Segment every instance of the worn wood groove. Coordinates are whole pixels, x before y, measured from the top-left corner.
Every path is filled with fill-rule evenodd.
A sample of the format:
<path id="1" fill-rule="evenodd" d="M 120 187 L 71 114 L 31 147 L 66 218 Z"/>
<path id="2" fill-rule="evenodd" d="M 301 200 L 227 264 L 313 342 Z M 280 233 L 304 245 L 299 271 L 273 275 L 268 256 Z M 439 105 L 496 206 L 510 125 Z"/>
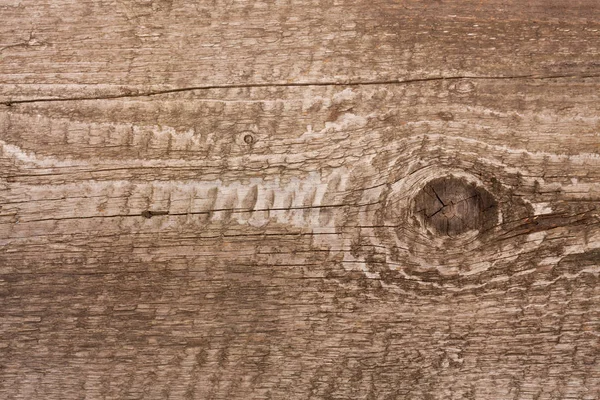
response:
<path id="1" fill-rule="evenodd" d="M 474 1 L 235 1 L 187 2 L 175 0 L 121 1 L 27 0 L 0 4 L 0 324 L 0 399 L 507 399 L 600 399 L 600 3 L 594 0 Z"/>

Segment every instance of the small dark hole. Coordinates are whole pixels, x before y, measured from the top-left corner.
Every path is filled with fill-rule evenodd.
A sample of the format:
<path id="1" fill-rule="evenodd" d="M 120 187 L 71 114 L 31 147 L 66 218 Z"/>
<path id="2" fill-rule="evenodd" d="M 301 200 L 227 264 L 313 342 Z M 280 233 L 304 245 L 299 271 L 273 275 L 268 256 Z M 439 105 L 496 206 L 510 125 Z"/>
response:
<path id="1" fill-rule="evenodd" d="M 254 137 L 250 134 L 246 134 L 243 139 L 246 144 L 250 145 L 254 143 L 255 141 Z"/>
<path id="2" fill-rule="evenodd" d="M 149 218 L 148 219 L 152 217 L 152 212 L 148 210 L 141 212 L 141 216 L 145 218 Z"/>

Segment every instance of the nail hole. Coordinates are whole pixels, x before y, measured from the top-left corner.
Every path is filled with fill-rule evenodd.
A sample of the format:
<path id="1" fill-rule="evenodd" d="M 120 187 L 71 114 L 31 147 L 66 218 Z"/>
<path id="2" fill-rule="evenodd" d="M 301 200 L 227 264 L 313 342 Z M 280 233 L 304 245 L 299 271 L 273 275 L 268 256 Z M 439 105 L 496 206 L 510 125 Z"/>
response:
<path id="1" fill-rule="evenodd" d="M 152 212 L 148 210 L 146 210 L 141 213 L 141 216 L 148 219 L 152 217 Z"/>
<path id="2" fill-rule="evenodd" d="M 251 145 L 255 142 L 255 138 L 250 134 L 246 134 L 243 138 L 244 142 L 249 145 Z"/>

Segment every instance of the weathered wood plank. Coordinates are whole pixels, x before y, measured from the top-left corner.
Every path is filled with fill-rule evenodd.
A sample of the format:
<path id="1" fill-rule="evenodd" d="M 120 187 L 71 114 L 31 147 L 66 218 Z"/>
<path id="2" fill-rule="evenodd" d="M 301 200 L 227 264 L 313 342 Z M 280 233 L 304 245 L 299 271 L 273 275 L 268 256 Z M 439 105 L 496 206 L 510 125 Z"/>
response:
<path id="1" fill-rule="evenodd" d="M 53 1 L 0 4 L 5 23 L 0 29 L 0 316 L 0 398 L 13 399 L 137 398 L 142 399 L 591 399 L 600 398 L 600 82 L 598 78 L 599 5 L 596 1 L 556 2 L 387 2 L 252 3 L 231 1 L 195 4 L 173 1 L 93 2 Z"/>
<path id="2" fill-rule="evenodd" d="M 390 81 L 456 76 L 515 76 L 600 75 L 600 6 L 596 0 L 571 1 L 568 5 L 559 0 L 537 0 L 520 3 L 501 0 L 436 2 L 375 0 L 371 1 L 276 1 L 254 2 L 224 0 L 198 3 L 168 0 L 126 1 L 23 0 L 17 3 L 6 2 L 0 6 L 4 22 L 0 28 L 0 68 L 2 100 L 81 96 L 98 97 L 187 87 L 267 85 L 275 84 Z"/>
<path id="3" fill-rule="evenodd" d="M 375 396 L 493 397 L 550 398 L 556 394 L 592 399 L 598 392 L 600 375 L 597 368 L 600 231 L 598 204 L 600 196 L 597 83 L 589 80 L 561 79 L 543 83 L 534 80 L 429 82 L 394 87 L 225 90 L 166 95 L 151 98 L 18 104 L 2 113 L 4 170 L 2 256 L 7 391 L 19 399 L 38 386 L 45 397 L 59 396 L 70 385 L 84 385 L 83 393 L 109 397 L 282 398 Z M 409 217 L 416 191 L 428 178 L 460 174 L 481 183 L 499 202 L 501 222 L 488 231 L 452 239 L 427 236 Z"/>

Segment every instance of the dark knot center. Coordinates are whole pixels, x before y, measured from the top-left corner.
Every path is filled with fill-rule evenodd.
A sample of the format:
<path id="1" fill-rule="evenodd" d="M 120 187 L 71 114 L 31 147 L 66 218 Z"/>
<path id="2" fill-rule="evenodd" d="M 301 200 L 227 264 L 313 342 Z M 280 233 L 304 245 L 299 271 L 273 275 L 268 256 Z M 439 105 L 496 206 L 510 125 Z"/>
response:
<path id="1" fill-rule="evenodd" d="M 426 227 L 434 233 L 441 235 L 455 236 L 471 230 L 480 230 L 491 227 L 497 223 L 497 204 L 494 198 L 488 191 L 465 179 L 449 176 L 450 177 L 437 178 L 427 183 L 419 192 L 415 198 L 415 213 Z"/>

